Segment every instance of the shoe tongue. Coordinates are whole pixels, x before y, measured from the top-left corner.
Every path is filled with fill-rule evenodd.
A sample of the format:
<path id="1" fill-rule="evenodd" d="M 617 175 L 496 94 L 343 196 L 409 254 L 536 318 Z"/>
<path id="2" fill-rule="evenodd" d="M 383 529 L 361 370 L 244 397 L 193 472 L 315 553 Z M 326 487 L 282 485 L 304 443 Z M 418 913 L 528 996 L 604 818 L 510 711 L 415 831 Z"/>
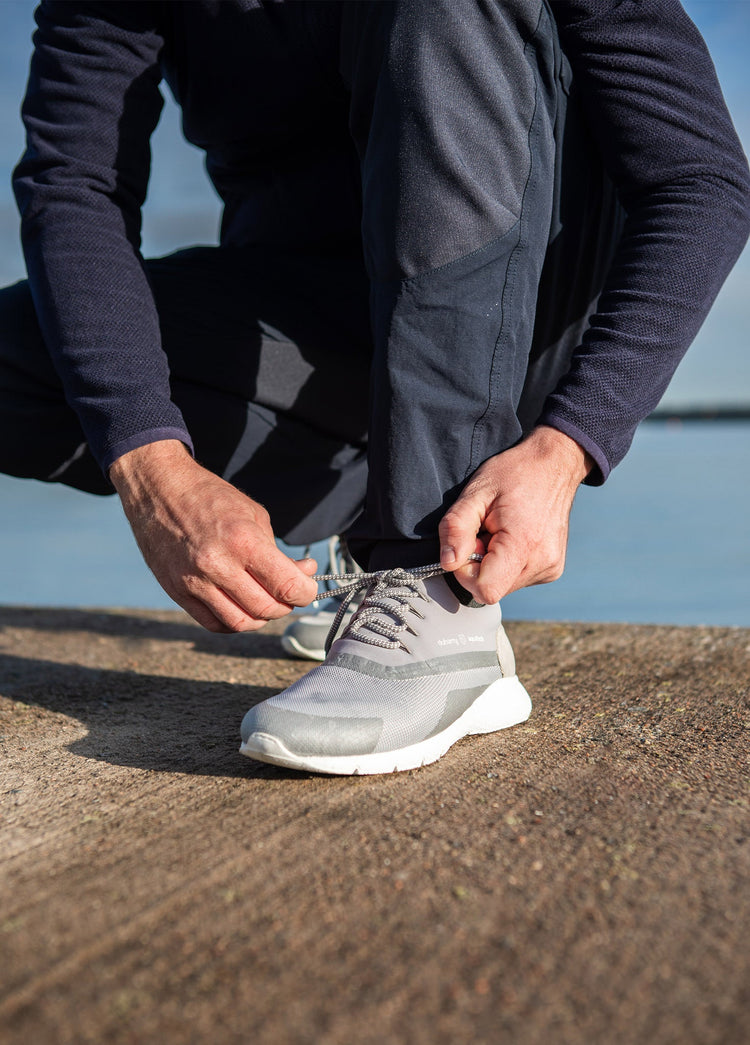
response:
<path id="1" fill-rule="evenodd" d="M 444 580 L 461 605 L 477 608 L 483 606 L 484 604 L 476 600 L 471 593 L 460 584 L 453 573 L 445 573 Z"/>

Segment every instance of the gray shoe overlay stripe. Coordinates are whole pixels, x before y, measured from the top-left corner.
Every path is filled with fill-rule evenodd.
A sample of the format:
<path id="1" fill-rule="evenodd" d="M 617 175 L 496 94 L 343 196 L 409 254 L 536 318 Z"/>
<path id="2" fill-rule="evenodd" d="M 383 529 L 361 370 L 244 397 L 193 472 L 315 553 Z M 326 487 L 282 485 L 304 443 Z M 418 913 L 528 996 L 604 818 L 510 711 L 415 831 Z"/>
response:
<path id="1" fill-rule="evenodd" d="M 488 683 L 473 687 L 467 689 L 453 690 L 446 695 L 446 706 L 440 719 L 429 735 L 430 737 L 438 734 L 451 725 L 461 716 L 488 687 Z"/>
<path id="2" fill-rule="evenodd" d="M 368 659 L 347 653 L 336 653 L 330 656 L 325 664 L 346 669 L 375 678 L 392 680 L 397 679 L 409 679 L 435 675 L 448 675 L 457 671 L 491 667 L 498 668 L 498 677 L 502 674 L 496 651 L 475 651 L 429 659 L 424 661 L 395 666 L 389 665 L 382 665 Z"/>

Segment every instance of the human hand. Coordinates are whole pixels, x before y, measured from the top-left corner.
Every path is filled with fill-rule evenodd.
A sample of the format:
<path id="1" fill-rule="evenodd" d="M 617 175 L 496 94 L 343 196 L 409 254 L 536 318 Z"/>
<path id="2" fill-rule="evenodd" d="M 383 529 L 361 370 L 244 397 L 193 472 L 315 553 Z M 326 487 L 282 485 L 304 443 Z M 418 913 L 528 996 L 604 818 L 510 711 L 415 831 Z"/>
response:
<path id="1" fill-rule="evenodd" d="M 511 592 L 523 587 L 553 581 L 562 575 L 565 561 L 570 511 L 577 488 L 593 464 L 588 454 L 572 439 L 552 427 L 539 426 L 521 443 L 489 459 L 480 466 L 440 523 L 441 563 L 479 601 L 485 604 L 495 603 Z M 482 562 L 465 565 L 473 553 L 483 554 Z"/>
<path id="2" fill-rule="evenodd" d="M 289 613 L 293 606 L 305 606 L 317 596 L 317 585 L 310 578 L 318 566 L 312 558 L 294 562 L 277 549 L 267 510 L 228 483 L 195 462 L 180 441 L 168 440 L 146 445 L 120 457 L 110 468 L 110 477 L 117 490 L 144 559 L 167 594 L 205 628 L 217 632 L 251 631 Z"/>

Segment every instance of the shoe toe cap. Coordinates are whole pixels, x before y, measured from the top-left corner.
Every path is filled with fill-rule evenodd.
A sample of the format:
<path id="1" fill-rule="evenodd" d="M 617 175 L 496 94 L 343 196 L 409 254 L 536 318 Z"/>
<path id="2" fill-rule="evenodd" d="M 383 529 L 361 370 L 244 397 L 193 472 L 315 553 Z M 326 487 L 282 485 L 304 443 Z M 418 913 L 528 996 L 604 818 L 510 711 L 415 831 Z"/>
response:
<path id="1" fill-rule="evenodd" d="M 243 719 L 241 730 L 243 744 L 251 746 L 253 736 L 273 737 L 290 752 L 299 755 L 353 755 L 370 753 L 375 750 L 383 729 L 383 721 L 379 718 L 314 715 L 277 706 L 270 701 L 264 701 L 249 710 Z"/>

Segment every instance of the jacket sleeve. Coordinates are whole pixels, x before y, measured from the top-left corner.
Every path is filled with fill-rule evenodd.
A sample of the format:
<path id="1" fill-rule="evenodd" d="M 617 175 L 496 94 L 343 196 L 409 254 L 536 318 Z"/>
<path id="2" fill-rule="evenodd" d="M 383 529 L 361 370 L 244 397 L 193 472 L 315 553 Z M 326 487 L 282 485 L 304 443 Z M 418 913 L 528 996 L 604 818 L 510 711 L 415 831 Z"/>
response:
<path id="1" fill-rule="evenodd" d="M 750 181 L 747 162 L 729 116 L 706 45 L 678 0 L 549 0 L 584 110 L 626 213 L 625 228 L 595 315 L 566 375 L 547 402 L 541 420 L 571 435 L 591 453 L 597 465 L 588 482 L 600 483 L 627 452 L 638 424 L 656 406 L 685 351 L 693 340 L 750 233 Z"/>
<path id="2" fill-rule="evenodd" d="M 163 42 L 157 28 L 157 5 L 146 3 L 43 2 L 36 14 L 35 46 L 22 114 L 27 134 L 27 148 L 14 173 L 14 189 L 22 220 L 22 240 L 32 294 L 45 342 L 63 382 L 66 398 L 76 411 L 94 456 L 105 471 L 122 452 L 162 438 L 178 438 L 191 445 L 182 417 L 170 398 L 168 365 L 161 345 L 157 312 L 140 253 L 141 207 L 145 198 L 150 168 L 150 137 L 161 111 L 159 56 Z"/>

